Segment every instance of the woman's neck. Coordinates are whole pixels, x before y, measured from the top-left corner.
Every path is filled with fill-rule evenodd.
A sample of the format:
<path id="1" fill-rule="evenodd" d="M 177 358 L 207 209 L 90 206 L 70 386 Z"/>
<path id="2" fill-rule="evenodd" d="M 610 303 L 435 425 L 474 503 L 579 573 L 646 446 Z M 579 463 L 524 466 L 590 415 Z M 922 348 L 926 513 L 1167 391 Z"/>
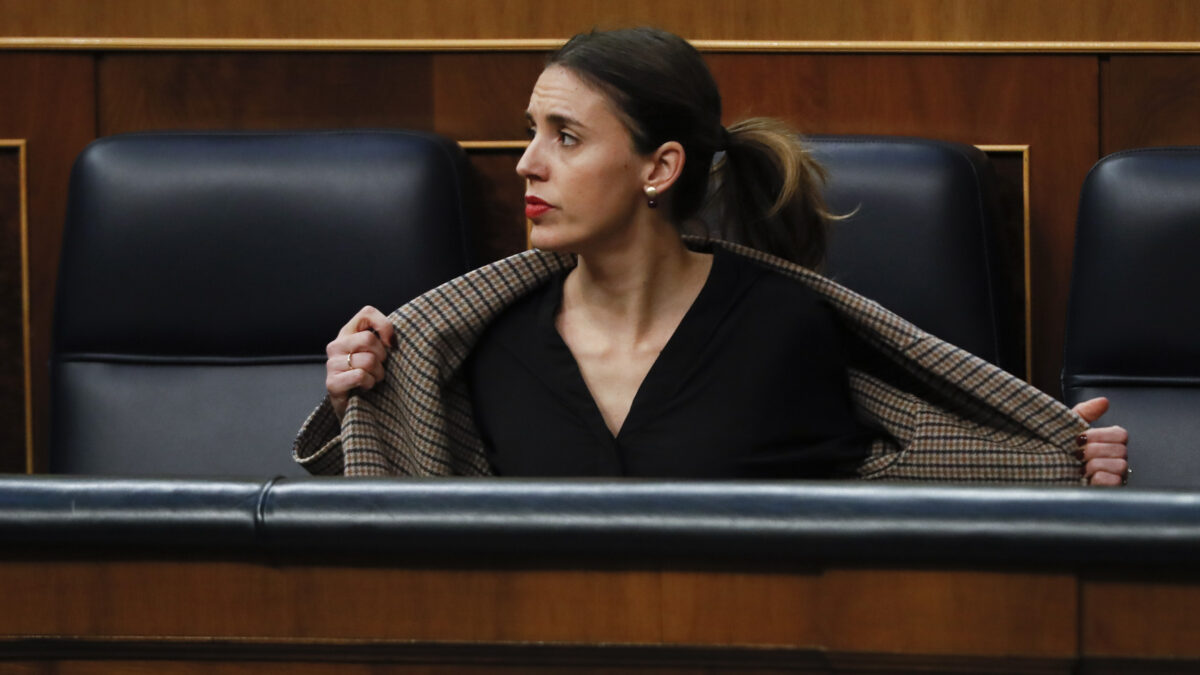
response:
<path id="1" fill-rule="evenodd" d="M 575 312 L 589 324 L 602 327 L 609 337 L 621 342 L 639 343 L 662 332 L 664 321 L 671 323 L 671 331 L 694 301 L 706 281 L 711 265 L 712 256 L 689 251 L 672 225 L 641 229 L 643 235 L 620 245 L 580 254 L 578 264 L 565 281 L 562 312 Z"/>

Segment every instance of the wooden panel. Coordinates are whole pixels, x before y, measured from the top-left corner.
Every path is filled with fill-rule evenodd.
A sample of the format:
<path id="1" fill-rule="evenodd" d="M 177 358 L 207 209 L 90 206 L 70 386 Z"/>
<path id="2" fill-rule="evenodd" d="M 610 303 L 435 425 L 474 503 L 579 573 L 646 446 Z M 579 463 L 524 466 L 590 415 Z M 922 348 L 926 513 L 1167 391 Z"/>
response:
<path id="1" fill-rule="evenodd" d="M 1194 659 L 1200 658 L 1200 590 L 1194 576 L 1174 579 L 1168 577 L 1150 582 L 1133 582 L 1116 579 L 1085 579 L 1081 585 L 1081 651 L 1087 657 L 1135 657 L 1139 658 Z"/>
<path id="2" fill-rule="evenodd" d="M 523 139 L 526 135 L 525 112 L 533 86 L 542 69 L 547 54 L 535 52 L 502 53 L 457 53 L 433 55 L 434 109 L 434 130 L 457 140 Z"/>
<path id="3" fill-rule="evenodd" d="M 593 26 L 655 24 L 697 39 L 843 40 L 1164 41 L 1194 41 L 1200 20 L 1200 6 L 1187 0 L 971 0 L 843 0 L 839 3 L 819 0 L 660 0 L 651 4 L 640 0 L 586 0 L 550 3 L 522 0 L 491 2 L 480 0 L 363 0 L 350 4 L 333 0 L 209 0 L 201 4 L 187 0 L 61 0 L 52 3 L 0 0 L 0 35 L 98 37 L 349 38 L 562 38 Z"/>
<path id="4" fill-rule="evenodd" d="M 813 573 L 716 574 L 708 572 L 673 572 L 663 576 L 663 637 L 666 642 L 679 644 L 767 645 L 823 646 L 825 635 L 822 629 L 823 611 L 820 600 L 821 575 L 818 571 Z M 732 616 L 745 618 L 731 621 Z"/>
<path id="5" fill-rule="evenodd" d="M 99 131 L 101 135 L 151 129 L 189 129 L 220 128 L 233 129 L 391 127 L 430 129 L 432 101 L 428 54 L 243 54 L 140 53 L 107 55 L 100 59 L 98 74 Z"/>
<path id="6" fill-rule="evenodd" d="M 469 152 L 469 160 L 474 170 L 478 189 L 482 200 L 477 214 L 481 225 L 476 231 L 474 246 L 477 262 L 484 264 L 527 249 L 527 232 L 524 214 L 524 181 L 517 175 L 515 170 L 521 151 L 504 150 L 500 151 L 476 151 Z"/>
<path id="7" fill-rule="evenodd" d="M 664 640 L 680 644 L 781 645 L 815 646 L 823 650 L 888 654 L 942 654 L 1070 658 L 1075 652 L 1076 616 L 1075 579 L 1070 575 L 938 571 L 832 570 L 824 573 L 730 574 L 671 572 L 663 576 Z"/>
<path id="8" fill-rule="evenodd" d="M 228 561 L 8 561 L 0 562 L 0 584 L 8 603 L 22 612 L 0 613 L 0 648 L 10 655 L 78 659 L 194 656 L 212 660 L 320 660 L 425 663 L 526 663 L 581 667 L 601 664 L 677 668 L 666 672 L 693 672 L 688 668 L 703 663 L 717 670 L 780 666 L 828 670 L 831 660 L 847 668 L 883 672 L 999 668 L 1007 672 L 1065 672 L 1077 654 L 1076 585 L 1074 575 L 1025 572 L 849 569 L 785 571 L 506 569 L 387 569 L 368 566 L 276 565 Z"/>
<path id="9" fill-rule="evenodd" d="M 1126 149 L 1170 145 L 1200 145 L 1200 124 L 1195 123 L 1200 116 L 1200 56 L 1114 56 L 1101 63 L 1101 85 L 1102 155 Z"/>
<path id="10" fill-rule="evenodd" d="M 1057 394 L 1076 205 L 1083 178 L 1098 155 L 1097 61 L 1081 56 L 925 55 L 714 54 L 707 57 L 724 96 L 727 123 L 752 115 L 780 116 L 805 133 L 861 133 L 923 136 L 980 145 L 1030 145 L 1031 178 L 1030 209 L 1033 381 L 1042 390 Z"/>
<path id="11" fill-rule="evenodd" d="M 0 617 L 0 635 L 9 638 L 44 635 L 126 639 L 154 635 L 177 638 L 348 639 L 456 642 L 521 642 L 781 646 L 867 653 L 1069 657 L 1076 648 L 1076 585 L 1070 574 L 934 571 L 838 570 L 810 573 L 758 573 L 561 570 L 386 569 L 369 567 L 303 566 L 270 567 L 243 562 L 10 562 L 0 563 L 0 580 L 11 604 L 26 609 Z"/>
<path id="12" fill-rule="evenodd" d="M 22 173 L 23 145 L 0 141 L 0 450 L 0 473 L 21 473 L 25 471 L 26 426 L 25 347 L 25 314 L 24 310 L 25 276 L 23 270 L 23 208 L 26 198 Z"/>
<path id="13" fill-rule="evenodd" d="M 519 52 L 507 54 L 446 53 L 433 55 L 433 127 L 435 131 L 460 141 L 520 139 L 525 137 L 524 113 L 530 92 L 542 68 L 546 54 L 533 52 Z M 478 213 L 483 225 L 476 232 L 475 249 L 478 263 L 486 263 L 526 249 L 526 231 L 523 210 L 523 182 L 514 171 L 522 151 L 518 149 L 470 150 L 469 157 L 475 172 L 482 201 Z"/>
<path id="14" fill-rule="evenodd" d="M 54 291 L 70 167 L 75 157 L 95 136 L 94 79 L 93 57 L 86 54 L 22 53 L 0 53 L 0 89 L 4 102 L 0 107 L 0 138 L 23 138 L 27 140 L 27 152 L 31 357 L 34 415 L 35 466 L 45 467 L 45 446 L 49 424 L 49 394 L 47 369 Z M 9 454 L 24 455 L 24 446 L 1 446 L 5 467 L 17 462 Z"/>
<path id="15" fill-rule="evenodd" d="M 241 562 L 80 562 L 55 563 L 0 562 L 0 586 L 5 589 L 7 604 L 23 611 L 0 613 L 0 636 L 62 635 L 124 637 L 155 635 L 184 637 L 341 638 L 440 641 L 660 642 L 658 574 L 651 572 L 416 570 L 342 567 L 271 567 Z"/>
<path id="16" fill-rule="evenodd" d="M 1076 583 L 1071 574 L 1043 574 L 1014 572 L 837 570 L 828 574 L 822 589 L 822 620 L 830 649 L 871 651 L 891 653 L 974 654 L 1068 657 L 1075 653 L 1077 622 Z"/>

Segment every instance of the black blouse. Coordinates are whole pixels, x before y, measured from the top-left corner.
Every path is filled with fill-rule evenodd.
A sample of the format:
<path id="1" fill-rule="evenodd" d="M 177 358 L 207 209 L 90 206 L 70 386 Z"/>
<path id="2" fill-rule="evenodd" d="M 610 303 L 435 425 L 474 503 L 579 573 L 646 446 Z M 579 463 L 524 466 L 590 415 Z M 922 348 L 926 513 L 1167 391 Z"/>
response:
<path id="1" fill-rule="evenodd" d="M 843 476 L 865 455 L 875 434 L 855 419 L 849 399 L 846 364 L 835 316 L 810 289 L 716 246 L 712 269 L 700 293 L 646 375 L 617 437 L 610 433 L 572 355 L 555 328 L 555 317 L 562 300 L 562 276 L 514 303 L 489 326 L 467 363 L 475 419 L 496 474 L 504 476 L 627 476 L 693 478 L 797 478 Z"/>

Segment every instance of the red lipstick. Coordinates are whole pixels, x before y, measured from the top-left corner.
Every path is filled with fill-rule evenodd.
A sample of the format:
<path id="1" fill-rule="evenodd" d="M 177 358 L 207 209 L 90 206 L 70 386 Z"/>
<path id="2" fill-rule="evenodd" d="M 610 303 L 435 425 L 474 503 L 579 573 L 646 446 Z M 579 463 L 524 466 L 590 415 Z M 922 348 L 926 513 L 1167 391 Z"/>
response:
<path id="1" fill-rule="evenodd" d="M 543 200 L 535 196 L 527 195 L 525 198 L 525 214 L 527 218 L 536 219 L 554 207 Z"/>

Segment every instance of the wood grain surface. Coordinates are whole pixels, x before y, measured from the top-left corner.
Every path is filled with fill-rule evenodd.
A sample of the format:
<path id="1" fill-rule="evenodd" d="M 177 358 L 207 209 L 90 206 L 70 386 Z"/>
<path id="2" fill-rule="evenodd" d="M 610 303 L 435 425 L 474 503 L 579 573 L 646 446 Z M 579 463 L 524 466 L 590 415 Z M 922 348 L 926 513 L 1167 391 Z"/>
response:
<path id="1" fill-rule="evenodd" d="M 514 139 L 524 139 L 526 135 L 525 113 L 533 86 L 541 71 L 547 55 L 540 52 L 519 52 L 502 54 L 488 53 L 440 53 L 432 55 L 434 96 L 433 103 L 433 130 L 460 141 Z"/>
<path id="2" fill-rule="evenodd" d="M 0 53 L 0 91 L 4 96 L 4 104 L 0 106 L 0 138 L 26 138 L 28 201 L 31 357 L 34 416 L 35 468 L 44 468 L 49 419 L 48 361 L 54 292 L 63 222 L 65 217 L 68 177 L 74 158 L 95 136 L 94 57 L 87 54 L 65 53 Z M 25 454 L 23 445 L 0 447 L 6 467 L 18 461 L 12 456 Z"/>
<path id="3" fill-rule="evenodd" d="M 474 248 L 477 263 L 484 264 L 527 249 L 527 229 L 524 214 L 524 187 L 522 179 L 516 174 L 516 167 L 521 155 L 520 150 L 470 150 L 468 156 L 475 175 L 476 188 L 480 196 L 480 203 L 477 208 L 477 215 L 486 226 L 475 232 Z"/>
<path id="4" fill-rule="evenodd" d="M 1155 581 L 1132 581 L 1115 575 L 1086 578 L 1082 584 L 1080 602 L 1082 606 L 1081 649 L 1084 654 L 1097 657 L 1122 657 L 1180 659 L 1200 659 L 1200 589 L 1193 575 L 1166 575 Z"/>
<path id="5" fill-rule="evenodd" d="M 1195 123 L 1200 114 L 1200 58 L 1188 56 L 1115 55 L 1101 61 L 1102 86 L 1101 117 L 1103 121 L 1102 155 L 1134 148 L 1176 145 L 1200 145 L 1200 124 Z"/>
<path id="6" fill-rule="evenodd" d="M 417 54 L 137 53 L 104 55 L 98 62 L 98 135 L 157 129 L 276 129 L 362 127 L 430 128 L 433 102 L 429 55 Z"/>
<path id="7" fill-rule="evenodd" d="M 175 560 L 11 561 L 0 562 L 0 584 L 10 605 L 24 610 L 0 614 L 0 641 L 56 637 L 70 641 L 114 640 L 132 643 L 153 638 L 195 645 L 200 641 L 248 640 L 280 645 L 349 644 L 361 640 L 398 647 L 406 644 L 595 645 L 786 650 L 803 660 L 820 653 L 990 659 L 1071 660 L 1077 651 L 1076 580 L 1071 574 L 1013 571 L 845 569 L 803 569 L 767 571 L 650 569 L 396 568 L 326 565 L 272 565 L 234 561 Z"/>
<path id="8" fill-rule="evenodd" d="M 532 0 L 363 0 L 349 4 L 335 0 L 211 0 L 201 3 L 184 0 L 61 0 L 52 3 L 0 0 L 0 36 L 99 37 L 456 39 L 517 38 L 563 38 L 595 25 L 606 27 L 645 24 L 659 25 L 693 39 L 796 40 L 1067 41 L 1196 41 L 1200 6 L 1187 0 L 847 0 L 660 0 L 650 3 L 639 0 L 585 0 L 549 3 Z"/>

